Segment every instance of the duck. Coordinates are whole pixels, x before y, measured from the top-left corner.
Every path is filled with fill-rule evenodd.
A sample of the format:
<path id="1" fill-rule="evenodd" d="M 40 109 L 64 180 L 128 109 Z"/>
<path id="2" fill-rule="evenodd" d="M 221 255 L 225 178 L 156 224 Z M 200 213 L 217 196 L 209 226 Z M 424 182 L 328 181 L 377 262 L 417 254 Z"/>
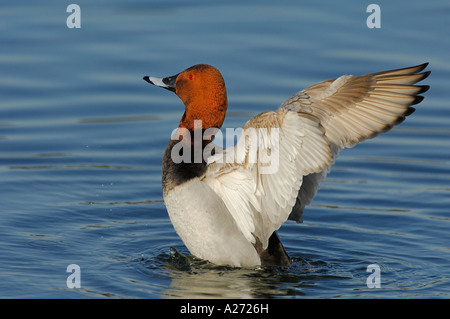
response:
<path id="1" fill-rule="evenodd" d="M 219 135 L 228 107 L 225 82 L 218 68 L 207 64 L 194 65 L 173 76 L 164 77 L 144 76 L 146 82 L 173 92 L 181 99 L 185 108 L 178 126 L 173 132 L 164 153 L 162 163 L 162 189 L 164 201 L 171 222 L 176 232 L 192 255 L 217 265 L 243 267 L 289 266 L 292 262 L 278 235 L 279 228 L 288 220 L 302 223 L 304 210 L 311 202 L 340 152 L 387 131 L 399 124 L 415 111 L 414 105 L 420 103 L 424 98 L 421 94 L 429 89 L 429 85 L 416 85 L 429 76 L 430 71 L 424 71 L 428 63 L 415 66 L 355 76 L 345 75 L 315 84 L 294 94 L 283 102 L 277 109 L 265 111 L 248 120 L 242 128 L 239 139 L 235 145 L 223 148 L 212 141 Z"/>

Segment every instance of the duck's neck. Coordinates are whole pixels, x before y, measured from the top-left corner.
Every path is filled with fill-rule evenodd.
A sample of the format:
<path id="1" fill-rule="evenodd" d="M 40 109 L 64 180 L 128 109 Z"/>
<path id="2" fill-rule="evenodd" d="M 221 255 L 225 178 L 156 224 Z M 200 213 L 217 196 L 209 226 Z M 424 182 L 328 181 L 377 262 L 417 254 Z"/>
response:
<path id="1" fill-rule="evenodd" d="M 174 187 L 189 180 L 202 175 L 206 169 L 206 162 L 203 155 L 205 147 L 210 144 L 222 125 L 225 118 L 227 103 L 226 92 L 223 94 L 214 96 L 214 98 L 202 99 L 209 104 L 203 104 L 198 101 L 196 103 L 184 100 L 186 109 L 184 114 L 181 119 L 179 126 L 172 136 L 168 144 L 164 155 L 163 164 L 163 192 L 165 193 Z"/>
<path id="2" fill-rule="evenodd" d="M 214 155 L 215 147 L 209 150 L 205 150 L 206 146 L 211 143 L 218 129 L 214 128 L 209 128 L 205 130 L 198 128 L 192 131 L 180 126 L 173 134 L 166 148 L 163 160 L 163 193 L 165 194 L 176 186 L 203 175 L 206 169 L 206 160 L 205 156 Z"/>
<path id="3" fill-rule="evenodd" d="M 162 172 L 163 173 L 162 180 L 162 186 L 164 195 L 173 188 L 179 185 L 201 176 L 206 170 L 206 162 L 203 156 L 203 148 L 201 144 L 200 147 L 196 147 L 193 143 L 186 143 L 186 137 L 181 140 L 171 139 L 166 148 L 163 159 Z"/>
<path id="4" fill-rule="evenodd" d="M 213 136 L 222 125 L 224 121 L 227 109 L 227 100 L 226 91 L 223 87 L 222 91 L 217 91 L 215 95 L 211 92 L 203 92 L 203 95 L 209 95 L 207 96 L 197 96 L 194 98 L 186 100 L 182 99 L 185 105 L 185 112 L 182 117 L 178 127 L 184 128 L 192 132 L 200 129 L 204 132 L 209 132 L 214 131 Z"/>

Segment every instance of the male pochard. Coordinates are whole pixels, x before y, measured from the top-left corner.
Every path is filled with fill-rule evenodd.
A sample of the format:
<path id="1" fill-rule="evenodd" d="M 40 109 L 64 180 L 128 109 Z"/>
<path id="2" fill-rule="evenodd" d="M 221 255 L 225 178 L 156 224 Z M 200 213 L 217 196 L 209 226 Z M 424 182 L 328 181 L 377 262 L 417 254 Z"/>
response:
<path id="1" fill-rule="evenodd" d="M 429 76 L 429 72 L 422 72 L 428 63 L 418 66 L 357 76 L 346 75 L 318 83 L 295 94 L 284 102 L 276 111 L 268 111 L 251 118 L 243 128 L 242 134 L 236 146 L 223 149 L 210 144 L 225 118 L 227 107 L 227 96 L 224 79 L 215 67 L 204 64 L 195 65 L 174 76 L 162 78 L 144 76 L 147 82 L 175 92 L 185 105 L 185 110 L 178 127 L 168 144 L 163 159 L 162 185 L 164 200 L 172 223 L 176 231 L 192 254 L 216 264 L 243 267 L 252 267 L 260 265 L 290 265 L 290 259 L 278 237 L 276 232 L 287 219 L 301 222 L 304 207 L 310 203 L 338 153 L 344 148 L 349 147 L 388 130 L 400 123 L 415 110 L 411 106 L 422 101 L 424 97 L 417 95 L 428 90 L 429 86 L 413 85 Z"/>

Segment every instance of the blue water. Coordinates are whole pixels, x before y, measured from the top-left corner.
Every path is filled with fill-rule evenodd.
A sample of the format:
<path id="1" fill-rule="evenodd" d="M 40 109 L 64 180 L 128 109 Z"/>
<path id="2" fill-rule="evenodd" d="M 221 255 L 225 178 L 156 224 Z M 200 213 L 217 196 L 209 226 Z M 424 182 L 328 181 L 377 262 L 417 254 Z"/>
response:
<path id="1" fill-rule="evenodd" d="M 250 1 L 75 1 L 81 7 L 81 29 L 69 29 L 66 24 L 68 1 L 9 1 L 0 3 L 0 298 L 380 298 L 450 298 L 450 110 L 448 92 L 450 77 L 448 21 L 450 17 L 450 4 L 445 0 L 415 1 L 376 1 L 381 9 L 381 29 L 369 29 L 366 24 L 368 2 L 354 1 Z M 161 160 L 167 141 L 183 112 L 182 102 L 172 93 L 149 85 L 141 79 L 143 75 L 169 76 L 199 62 L 218 66 L 226 80 L 229 97 L 229 113 L 223 127 L 241 127 L 249 117 L 277 107 L 290 95 L 319 81 L 347 74 L 362 74 L 423 63 L 430 62 L 431 75 L 425 82 L 432 87 L 407 121 L 390 132 L 342 153 L 311 206 L 305 211 L 303 224 L 287 223 L 278 232 L 294 262 L 289 269 L 237 269 L 215 266 L 191 257 L 171 225 L 161 195 Z M 80 288 L 67 288 L 67 265 L 80 265 Z M 370 263 L 379 265 L 381 287 L 369 289 L 366 283 Z"/>

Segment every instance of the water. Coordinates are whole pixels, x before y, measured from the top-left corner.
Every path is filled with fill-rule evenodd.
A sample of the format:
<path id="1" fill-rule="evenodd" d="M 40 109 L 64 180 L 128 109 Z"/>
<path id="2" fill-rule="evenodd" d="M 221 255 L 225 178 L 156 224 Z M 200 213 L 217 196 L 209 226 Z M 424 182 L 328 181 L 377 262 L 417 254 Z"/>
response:
<path id="1" fill-rule="evenodd" d="M 76 1 L 81 8 L 81 29 L 67 29 L 67 4 L 60 1 L 17 1 L 0 4 L 0 235 L 0 298 L 384 298 L 450 298 L 450 184 L 450 139 L 448 93 L 450 75 L 448 25 L 450 6 L 446 1 L 377 1 L 381 8 L 381 29 L 369 29 L 366 25 L 368 3 L 324 1 L 259 1 L 257 6 L 251 1 L 127 1 Z M 287 223 L 278 232 L 294 262 L 289 269 L 239 269 L 215 266 L 191 257 L 171 225 L 162 199 L 161 184 L 161 159 L 165 146 L 183 111 L 182 103 L 170 92 L 152 87 L 142 80 L 143 75 L 172 75 L 195 63 L 208 63 L 220 68 L 226 81 L 229 95 L 229 113 L 223 127 L 240 127 L 251 116 L 277 107 L 290 95 L 319 81 L 347 74 L 361 74 L 428 62 L 432 74 L 425 82 L 432 87 L 417 110 L 405 123 L 388 133 L 342 153 L 312 204 L 305 212 L 303 224 Z M 369 264 L 378 264 L 381 272 L 381 288 L 369 289 L 366 284 Z M 81 288 L 68 288 L 66 282 L 69 264 L 78 264 L 81 270 Z"/>

